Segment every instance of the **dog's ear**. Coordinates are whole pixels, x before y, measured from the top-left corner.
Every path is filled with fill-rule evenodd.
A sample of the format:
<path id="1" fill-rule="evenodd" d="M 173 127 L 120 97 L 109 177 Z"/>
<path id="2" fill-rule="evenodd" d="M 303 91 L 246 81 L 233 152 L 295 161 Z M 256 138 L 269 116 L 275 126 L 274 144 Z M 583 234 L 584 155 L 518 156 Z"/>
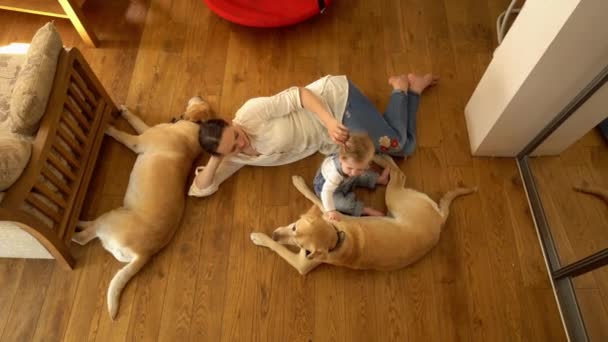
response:
<path id="1" fill-rule="evenodd" d="M 322 216 L 323 213 L 322 213 L 320 209 L 317 205 L 313 205 L 308 211 L 305 215 L 313 217 L 317 217 Z"/>
<path id="2" fill-rule="evenodd" d="M 195 122 L 199 122 L 208 119 L 212 116 L 211 108 L 207 102 L 199 102 L 189 106 L 184 114 L 183 118 L 190 121 Z"/>

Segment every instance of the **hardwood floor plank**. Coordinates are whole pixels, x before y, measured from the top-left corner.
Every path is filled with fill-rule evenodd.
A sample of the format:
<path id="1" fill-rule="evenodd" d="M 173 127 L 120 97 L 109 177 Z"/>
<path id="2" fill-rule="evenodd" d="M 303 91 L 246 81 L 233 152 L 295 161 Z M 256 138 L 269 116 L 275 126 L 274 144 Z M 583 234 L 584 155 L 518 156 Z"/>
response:
<path id="1" fill-rule="evenodd" d="M 378 320 L 378 311 L 382 310 L 373 299 L 375 294 L 375 283 L 374 278 L 379 276 L 382 277 L 386 274 L 377 274 L 381 272 L 367 271 L 353 271 L 344 272 L 344 292 L 349 295 L 345 299 L 345 310 L 344 331 L 340 334 L 346 341 L 363 340 L 374 340 L 376 337 L 376 333 L 382 325 L 382 322 Z"/>
<path id="2" fill-rule="evenodd" d="M 392 273 L 378 274 L 374 277 L 374 286 L 376 302 L 376 311 L 379 328 L 375 331 L 376 335 L 374 339 L 380 341 L 413 341 L 409 337 L 409 328 L 410 322 L 405 318 L 408 311 L 410 310 L 401 299 L 404 292 L 409 291 L 407 283 L 403 283 L 403 276 L 398 272 L 390 272 Z"/>
<path id="3" fill-rule="evenodd" d="M 230 238 L 230 251 L 228 255 L 228 273 L 226 281 L 221 339 L 226 340 L 242 339 L 250 340 L 260 327 L 255 322 L 254 317 L 259 314 L 259 304 L 262 288 L 258 282 L 259 278 L 253 275 L 259 274 L 261 265 L 256 257 L 258 252 L 249 237 L 251 230 L 255 227 L 259 227 L 259 214 L 262 208 L 256 194 L 261 193 L 262 173 L 260 168 L 245 167 L 239 171 L 236 189 L 247 187 L 252 191 L 239 194 L 234 201 L 234 215 L 232 223 L 232 232 Z"/>
<path id="4" fill-rule="evenodd" d="M 531 288 L 550 288 L 549 278 L 546 272 L 546 268 L 541 249 L 536 247 L 540 244 L 536 231 L 528 203 L 526 199 L 521 179 L 514 169 L 512 175 L 508 176 L 504 183 L 504 189 L 511 219 L 515 241 L 517 247 L 518 259 L 524 283 L 524 286 Z"/>
<path id="5" fill-rule="evenodd" d="M 436 311 L 437 304 L 435 296 L 436 290 L 433 280 L 432 257 L 428 258 L 424 258 L 415 264 L 402 271 L 400 284 L 405 284 L 407 290 L 401 298 L 400 302 L 406 310 L 405 315 L 407 326 L 406 334 L 409 341 L 418 341 L 425 338 L 432 340 L 438 340 L 440 337 L 438 318 Z"/>
<path id="6" fill-rule="evenodd" d="M 604 323 L 608 321 L 608 312 L 605 306 L 600 304 L 602 300 L 601 296 L 598 290 L 594 289 L 576 289 L 576 295 L 589 336 L 590 341 L 603 341 L 608 339 L 608 326 Z"/>
<path id="7" fill-rule="evenodd" d="M 41 310 L 40 317 L 37 323 L 35 332 L 32 339 L 35 341 L 60 341 L 63 337 L 68 324 L 73 303 L 78 286 L 80 278 L 83 272 L 84 266 L 82 262 L 86 255 L 86 248 L 78 246 L 72 249 L 74 257 L 79 262 L 74 270 L 70 270 L 62 267 L 54 267 L 53 271 L 45 297 L 45 300 Z"/>
<path id="8" fill-rule="evenodd" d="M 502 328 L 508 329 L 503 334 L 511 338 L 522 339 L 522 329 L 517 318 L 523 315 L 523 308 L 521 288 L 517 283 L 522 281 L 519 263 L 515 263 L 516 257 L 516 251 L 511 247 L 514 246 L 513 227 L 510 216 L 506 207 L 506 200 L 503 188 L 505 167 L 500 167 L 500 164 L 513 164 L 513 160 L 503 159 L 490 164 L 486 161 L 475 161 L 482 165 L 478 168 L 486 171 L 479 174 L 480 195 L 485 226 L 484 233 L 492 251 L 489 255 L 489 259 L 492 269 L 504 265 L 510 265 L 503 268 L 501 272 L 492 273 L 493 285 L 501 285 L 494 290 L 498 295 L 516 299 L 503 304 L 495 313 L 498 321 L 503 320 L 507 317 L 516 317 L 512 320 L 503 322 Z"/>
<path id="9" fill-rule="evenodd" d="M 399 303 L 404 311 L 404 316 L 407 323 L 402 325 L 401 329 L 404 329 L 407 340 L 412 341 L 416 341 L 427 338 L 434 340 L 439 339 L 439 326 L 438 317 L 436 309 L 437 305 L 436 296 L 436 284 L 433 278 L 433 255 L 437 252 L 434 248 L 429 254 L 414 264 L 409 266 L 405 269 L 398 271 L 400 282 L 407 289 L 400 297 Z M 430 187 L 425 184 L 427 168 L 422 153 L 418 153 L 417 155 L 404 161 L 406 167 L 402 167 L 407 177 L 406 186 L 422 191 L 429 191 Z"/>
<path id="10" fill-rule="evenodd" d="M 25 260 L 21 259 L 0 259 L 0 287 L 3 291 L 0 291 L 0 337 L 2 336 L 7 323 L 11 316 L 11 309 L 15 302 L 15 294 L 19 288 L 19 285 L 23 272 Z"/>
<path id="11" fill-rule="evenodd" d="M 457 79 L 450 83 L 451 89 L 459 95 L 445 97 L 449 104 L 445 107 L 450 115 L 442 116 L 443 131 L 450 143 L 446 145 L 452 149 L 448 155 L 448 164 L 454 166 L 463 166 L 470 165 L 471 159 L 469 142 L 466 133 L 466 125 L 464 119 L 464 108 L 477 83 L 482 75 L 483 69 L 471 68 L 478 62 L 478 55 L 490 53 L 494 47 L 491 43 L 492 39 L 491 32 L 495 28 L 484 19 L 488 16 L 486 3 L 480 4 L 474 1 L 468 0 L 456 3 L 452 1 L 444 1 L 446 17 L 448 24 L 451 49 L 446 45 L 446 51 L 450 57 L 450 70 L 457 73 Z M 503 1 L 506 7 L 507 1 Z"/>
<path id="12" fill-rule="evenodd" d="M 160 323 L 167 285 L 167 276 L 170 271 L 170 262 L 171 256 L 174 251 L 171 244 L 155 256 L 140 272 L 137 276 L 137 280 L 134 297 L 132 300 L 132 305 L 129 324 L 126 335 L 128 340 L 146 341 L 155 340 L 158 338 Z"/>
<path id="13" fill-rule="evenodd" d="M 461 198 L 456 201 L 444 228 L 442 239 L 453 234 L 459 245 L 459 250 L 462 255 L 463 270 L 460 278 L 454 278 L 455 290 L 459 291 L 459 281 L 463 283 L 465 295 L 467 312 L 459 309 L 461 315 L 467 316 L 467 323 L 470 327 L 468 333 L 472 340 L 491 340 L 497 338 L 497 323 L 493 317 L 494 309 L 491 304 L 497 300 L 495 291 L 492 287 L 492 281 L 487 278 L 492 274 L 489 259 L 489 244 L 484 235 L 485 226 L 482 218 L 479 214 L 481 207 L 481 199 L 479 194 L 482 188 L 474 167 L 454 167 L 450 169 L 447 181 L 448 188 L 461 184 L 468 186 L 478 186 L 480 189 L 478 193 Z M 448 273 L 439 266 L 439 272 L 435 274 L 442 279 L 446 279 L 448 285 L 452 270 Z M 450 322 L 441 324 L 442 327 L 450 328 Z M 459 305 L 457 300 L 447 297 L 453 301 L 452 305 Z M 457 331 L 458 336 L 464 333 Z M 439 294 L 440 300 L 444 294 Z M 445 316 L 443 320 L 449 320 Z M 452 326 L 452 330 L 458 328 Z M 447 242 L 441 241 L 442 244 Z"/>
<path id="14" fill-rule="evenodd" d="M 37 260 L 32 259 L 25 261 L 23 270 L 15 296 L 15 301 L 11 307 L 10 313 L 0 340 L 7 341 L 28 341 L 32 339 L 39 319 L 51 276 L 55 265 L 54 261 L 50 260 Z"/>
<path id="15" fill-rule="evenodd" d="M 454 204 L 449 218 L 442 230 L 440 241 L 431 254 L 435 287 L 434 294 L 435 298 L 439 340 L 471 340 L 470 332 L 472 319 L 469 315 L 469 297 L 464 277 L 465 271 L 465 250 L 466 246 L 462 238 L 463 232 L 467 227 L 454 224 L 463 222 L 462 211 L 464 205 L 472 206 L 475 199 L 468 195 L 467 198 L 460 198 Z M 422 177 L 425 192 L 437 201 L 449 190 L 458 186 L 458 184 L 453 184 L 448 174 L 461 174 L 466 172 L 471 173 L 472 169 L 464 170 L 456 170 L 447 167 L 443 150 L 438 148 L 421 148 L 419 150 L 422 167 L 425 171 Z"/>
<path id="16" fill-rule="evenodd" d="M 305 276 L 309 279 L 314 278 L 313 333 L 313 341 L 347 341 L 344 337 L 346 321 L 346 309 L 350 302 L 344 290 L 345 282 L 344 277 L 344 273 L 350 270 L 337 268 L 326 265 L 321 265 L 312 274 Z"/>
<path id="17" fill-rule="evenodd" d="M 198 210 L 203 210 L 207 213 L 213 213 L 213 215 L 205 215 L 205 219 L 196 223 L 195 228 L 202 230 L 203 235 L 200 244 L 201 253 L 199 257 L 196 284 L 196 291 L 194 295 L 193 310 L 189 333 L 189 341 L 217 341 L 221 339 L 222 329 L 222 318 L 224 309 L 225 291 L 227 286 L 228 260 L 226 256 L 229 252 L 231 239 L 233 232 L 232 215 L 230 214 L 234 211 L 235 177 L 224 183 L 221 191 L 208 198 L 195 200 L 193 204 L 203 206 Z"/>
<path id="18" fill-rule="evenodd" d="M 523 299 L 527 303 L 526 306 L 527 315 L 521 317 L 521 324 L 523 328 L 523 341 L 567 341 L 567 337 L 561 325 L 559 313 L 556 308 L 556 304 L 554 295 L 552 291 L 548 289 L 529 289 Z"/>
<path id="19" fill-rule="evenodd" d="M 308 341 L 313 340 L 314 309 L 315 285 L 312 277 L 302 276 L 294 269 L 279 258 L 274 258 L 271 268 L 275 271 L 270 286 L 270 290 L 273 294 L 269 305 L 279 311 L 269 316 L 269 330 L 273 332 L 268 336 L 273 336 L 277 339 L 286 339 L 292 341 Z M 269 234 L 276 228 L 287 224 L 298 218 L 300 214 L 304 212 L 309 205 L 303 206 L 296 206 L 272 207 L 271 215 L 266 216 L 266 219 L 259 223 L 262 230 Z M 259 257 L 263 258 L 262 263 L 269 262 L 268 251 L 260 251 Z M 290 193 L 290 197 L 296 196 L 301 197 L 300 193 Z M 292 323 L 286 325 L 287 321 Z"/>
<path id="20" fill-rule="evenodd" d="M 168 341 L 182 341 L 187 339 L 189 332 L 192 314 L 193 301 L 196 288 L 196 283 L 201 243 L 200 243 L 203 233 L 199 225 L 207 213 L 199 207 L 187 206 L 185 213 L 185 217 L 182 221 L 180 228 L 173 239 L 173 244 L 179 247 L 172 257 L 165 298 L 163 305 L 160 330 L 158 339 Z"/>
<path id="21" fill-rule="evenodd" d="M 85 256 L 76 261 L 83 266 L 78 282 L 76 291 L 73 298 L 72 308 L 70 312 L 66 330 L 63 339 L 67 341 L 80 341 L 84 338 L 95 341 L 99 328 L 99 322 L 101 317 L 109 315 L 107 310 L 106 299 L 107 290 L 111 279 L 121 266 L 101 245 L 97 239 L 84 246 Z M 122 196 L 108 196 L 101 199 L 94 216 L 115 208 L 122 204 Z M 123 292 L 122 299 L 125 299 L 125 295 L 134 284 L 130 283 Z M 125 307 L 121 305 L 121 315 L 125 312 Z M 121 304 L 125 303 L 121 300 Z"/>

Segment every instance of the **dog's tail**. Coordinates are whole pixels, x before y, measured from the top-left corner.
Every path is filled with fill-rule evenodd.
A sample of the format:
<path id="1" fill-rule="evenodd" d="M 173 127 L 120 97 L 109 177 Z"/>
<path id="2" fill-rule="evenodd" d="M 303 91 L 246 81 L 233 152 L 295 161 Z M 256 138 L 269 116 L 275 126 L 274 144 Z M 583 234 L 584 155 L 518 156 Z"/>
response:
<path id="1" fill-rule="evenodd" d="M 575 189 L 574 190 L 585 193 L 591 194 L 597 196 L 601 198 L 608 203 L 608 190 L 600 188 L 600 187 L 593 185 L 590 184 L 586 181 L 584 181 L 579 184 L 573 187 Z"/>
<path id="2" fill-rule="evenodd" d="M 136 256 L 133 260 L 117 272 L 111 281 L 107 295 L 107 303 L 109 312 L 112 319 L 115 318 L 118 311 L 120 298 L 122 290 L 128 282 L 135 274 L 137 274 L 150 258 L 146 256 Z"/>
<path id="3" fill-rule="evenodd" d="M 460 196 L 467 195 L 477 191 L 477 187 L 472 188 L 457 188 L 446 193 L 441 199 L 439 203 L 439 209 L 443 219 L 443 224 L 448 219 L 451 204 L 454 199 Z"/>

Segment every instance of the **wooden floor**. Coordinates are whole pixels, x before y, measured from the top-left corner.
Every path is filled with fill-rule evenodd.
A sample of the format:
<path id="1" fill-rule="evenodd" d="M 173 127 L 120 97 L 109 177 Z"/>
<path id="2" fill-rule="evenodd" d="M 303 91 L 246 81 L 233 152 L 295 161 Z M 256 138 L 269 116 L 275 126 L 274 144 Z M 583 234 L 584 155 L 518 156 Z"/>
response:
<path id="1" fill-rule="evenodd" d="M 608 145 L 597 129 L 593 129 L 581 139 L 558 156 L 532 158 L 531 164 L 538 186 L 546 216 L 555 242 L 562 265 L 572 263 L 608 247 L 608 204 L 596 197 L 572 191 L 572 187 L 584 181 L 608 188 Z M 577 297 L 592 341 L 608 341 L 608 271 L 608 267 L 604 267 L 574 279 Z"/>
<path id="2" fill-rule="evenodd" d="M 273 94 L 291 85 L 304 85 L 326 74 L 347 74 L 381 109 L 387 104 L 389 89 L 385 81 L 390 74 L 412 71 L 432 71 L 442 76 L 441 84 L 424 95 L 419 113 L 418 148 L 415 155 L 402 164 L 411 187 L 425 191 L 436 200 L 443 192 L 462 183 L 479 186 L 479 193 L 456 201 L 438 246 L 417 264 L 400 271 L 388 273 L 321 267 L 304 278 L 270 251 L 255 247 L 248 238 L 251 231 L 271 232 L 274 227 L 293 221 L 309 205 L 290 185 L 290 175 L 299 173 L 311 181 L 321 159 L 319 155 L 281 168 L 245 168 L 223 185 L 220 191 L 208 199 L 189 198 L 183 222 L 173 241 L 129 283 L 124 292 L 117 320 L 111 321 L 104 305 L 109 281 L 121 265 L 95 241 L 85 247 L 72 246 L 79 264 L 70 272 L 50 261 L 0 259 L 0 337 L 1 341 L 57 340 L 228 341 L 563 341 L 565 336 L 514 160 L 471 158 L 463 113 L 464 106 L 490 59 L 495 43 L 494 20 L 510 1 L 440 0 L 335 1 L 323 16 L 297 26 L 280 30 L 249 29 L 230 24 L 214 16 L 200 0 L 147 0 L 117 1 L 91 0 L 84 6 L 103 45 L 98 49 L 85 48 L 68 21 L 55 21 L 66 43 L 80 48 L 116 102 L 125 103 L 140 113 L 149 124 L 164 122 L 183 111 L 186 100 L 197 93 L 207 98 L 222 117 L 228 118 L 250 97 Z M 135 157 L 125 148 L 106 139 L 82 218 L 91 218 L 120 205 Z M 0 11 L 0 44 L 28 40 L 46 18 Z M 362 196 L 381 208 L 384 191 Z"/>

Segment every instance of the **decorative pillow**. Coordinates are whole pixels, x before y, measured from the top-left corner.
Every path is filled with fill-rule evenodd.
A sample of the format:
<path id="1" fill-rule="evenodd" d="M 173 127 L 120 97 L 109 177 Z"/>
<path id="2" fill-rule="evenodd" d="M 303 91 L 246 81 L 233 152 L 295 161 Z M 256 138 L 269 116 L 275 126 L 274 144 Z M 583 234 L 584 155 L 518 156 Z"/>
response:
<path id="1" fill-rule="evenodd" d="M 32 143 L 14 134 L 7 132 L 0 132 L 0 191 L 3 191 L 10 187 L 19 177 L 25 168 L 31 156 L 31 147 Z"/>
<path id="2" fill-rule="evenodd" d="M 53 23 L 49 22 L 37 31 L 33 38 L 26 56 L 26 59 L 16 81 L 10 103 L 10 121 L 11 130 L 16 133 L 32 135 L 36 130 L 39 122 L 45 111 L 55 74 L 59 54 L 62 48 L 62 41 Z"/>
<path id="3" fill-rule="evenodd" d="M 6 120 L 9 114 L 10 100 L 16 80 L 26 56 L 22 54 L 0 54 L 0 123 Z"/>

